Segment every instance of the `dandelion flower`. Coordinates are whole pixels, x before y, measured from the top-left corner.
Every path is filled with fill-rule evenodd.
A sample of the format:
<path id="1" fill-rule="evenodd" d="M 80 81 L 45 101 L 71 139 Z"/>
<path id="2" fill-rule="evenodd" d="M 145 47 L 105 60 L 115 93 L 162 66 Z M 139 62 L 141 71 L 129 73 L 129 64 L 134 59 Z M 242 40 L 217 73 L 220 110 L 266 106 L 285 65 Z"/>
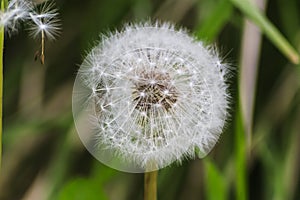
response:
<path id="1" fill-rule="evenodd" d="M 227 116 L 228 100 L 229 96 L 227 90 L 226 77 L 228 73 L 228 67 L 218 55 L 214 48 L 204 46 L 201 42 L 197 41 L 183 30 L 177 30 L 171 25 L 166 23 L 160 24 L 146 23 L 126 26 L 121 32 L 112 33 L 108 36 L 103 38 L 89 53 L 81 66 L 74 84 L 73 97 L 73 113 L 77 130 L 82 141 L 87 148 L 98 160 L 111 167 L 122 171 L 133 172 L 141 172 L 157 170 L 175 162 L 180 162 L 185 158 L 203 157 L 208 154 L 216 143 L 222 131 Z"/>

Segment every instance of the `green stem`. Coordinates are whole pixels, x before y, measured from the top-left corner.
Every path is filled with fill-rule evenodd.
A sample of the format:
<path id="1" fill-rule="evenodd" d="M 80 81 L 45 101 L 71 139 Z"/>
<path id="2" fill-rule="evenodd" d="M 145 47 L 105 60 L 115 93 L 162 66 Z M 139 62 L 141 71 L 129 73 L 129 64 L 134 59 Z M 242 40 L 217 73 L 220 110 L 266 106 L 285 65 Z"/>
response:
<path id="1" fill-rule="evenodd" d="M 156 200 L 157 198 L 157 177 L 158 171 L 154 171 L 150 172 L 146 172 L 144 175 L 144 200 Z"/>
<path id="2" fill-rule="evenodd" d="M 4 39 L 4 27 L 1 27 L 0 30 L 0 176 L 1 174 L 2 156 L 2 116 L 3 98 L 3 57 Z M 5 5 L 5 0 L 1 0 L 1 10 L 4 11 Z"/>
<path id="3" fill-rule="evenodd" d="M 246 136 L 244 130 L 244 121 L 242 117 L 240 102 L 239 101 L 239 105 L 237 107 L 236 112 L 235 143 L 235 161 L 236 173 L 235 171 L 236 177 L 236 199 L 241 200 L 247 200 L 248 198 L 247 183 L 247 153 Z"/>

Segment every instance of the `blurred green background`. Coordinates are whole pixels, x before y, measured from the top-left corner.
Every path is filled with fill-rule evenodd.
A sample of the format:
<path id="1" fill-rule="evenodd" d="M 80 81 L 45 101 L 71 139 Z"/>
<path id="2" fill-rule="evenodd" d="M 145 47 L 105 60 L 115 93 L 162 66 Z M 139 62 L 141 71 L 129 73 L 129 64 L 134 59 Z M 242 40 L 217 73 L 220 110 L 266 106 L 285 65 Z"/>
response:
<path id="1" fill-rule="evenodd" d="M 159 171 L 158 182 L 158 200 L 195 200 L 268 199 L 279 200 L 300 199 L 300 80 L 299 65 L 292 64 L 275 46 L 276 42 L 272 41 L 245 20 L 249 17 L 255 20 L 251 15 L 251 6 L 241 7 L 237 0 L 56 0 L 63 26 L 61 36 L 54 42 L 46 41 L 45 66 L 34 60 L 34 54 L 39 49 L 40 41 L 29 38 L 24 29 L 11 36 L 6 35 L 4 54 L 4 102 L 3 159 L 2 176 L 0 182 L 0 200 L 143 200 L 143 174 L 132 174 L 120 172 L 105 166 L 92 157 L 83 147 L 75 129 L 72 116 L 71 103 L 72 88 L 76 73 L 85 55 L 100 39 L 100 33 L 106 33 L 110 30 L 120 29 L 124 23 L 158 19 L 162 21 L 170 21 L 187 28 L 193 35 L 209 44 L 213 42 L 220 49 L 225 61 L 231 63 L 233 73 L 230 79 L 232 99 L 231 117 L 218 143 L 206 159 L 185 160 L 181 166 L 173 165 Z M 269 1 L 257 0 L 261 12 L 266 14 L 268 20 L 272 22 L 298 52 L 300 48 L 300 0 L 275 0 Z M 263 22 L 262 30 L 267 26 Z M 256 20 L 257 25 L 261 20 Z"/>

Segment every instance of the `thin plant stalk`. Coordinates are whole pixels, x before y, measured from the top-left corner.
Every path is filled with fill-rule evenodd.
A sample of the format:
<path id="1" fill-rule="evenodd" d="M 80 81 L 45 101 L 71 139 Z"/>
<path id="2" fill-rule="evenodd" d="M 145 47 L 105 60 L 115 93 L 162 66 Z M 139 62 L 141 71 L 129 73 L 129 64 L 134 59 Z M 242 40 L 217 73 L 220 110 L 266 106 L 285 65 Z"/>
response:
<path id="1" fill-rule="evenodd" d="M 240 74 L 240 96 L 242 113 L 244 121 L 244 129 L 246 134 L 247 144 L 247 151 L 250 151 L 252 133 L 253 119 L 253 115 L 255 100 L 256 86 L 258 66 L 260 52 L 261 42 L 261 38 L 262 38 L 260 30 L 252 23 L 246 19 L 244 27 L 243 37 L 242 41 L 242 45 L 240 67 L 241 65 Z M 252 0 L 263 12 L 265 10 L 266 0 Z M 247 152 L 248 154 L 251 152 Z"/>
<path id="2" fill-rule="evenodd" d="M 41 41 L 41 55 L 40 56 L 41 64 L 44 64 L 44 60 L 45 58 L 44 54 L 45 48 L 45 34 L 43 30 L 41 33 L 42 36 Z"/>
<path id="3" fill-rule="evenodd" d="M 252 131 L 253 115 L 255 99 L 255 93 L 258 65 L 259 55 L 261 43 L 261 34 L 259 29 L 253 24 L 246 20 L 245 23 L 242 44 L 241 60 L 240 62 L 241 66 L 239 82 L 239 109 L 237 109 L 238 115 L 237 114 L 236 140 L 236 164 L 237 172 L 236 195 L 237 199 L 246 200 L 248 199 L 247 178 L 247 163 L 250 156 L 250 151 Z M 263 11 L 266 4 L 266 0 L 252 0 L 255 5 L 259 6 Z"/>
<path id="4" fill-rule="evenodd" d="M 4 26 L 0 27 L 0 176 L 1 174 L 2 156 L 2 115 L 3 109 L 2 111 L 3 103 L 3 58 L 4 40 Z M 1 0 L 1 10 L 4 11 L 6 3 L 7 0 Z"/>
<path id="5" fill-rule="evenodd" d="M 156 170 L 157 171 L 145 172 L 144 177 L 144 200 L 157 200 L 157 177 L 158 171 Z"/>

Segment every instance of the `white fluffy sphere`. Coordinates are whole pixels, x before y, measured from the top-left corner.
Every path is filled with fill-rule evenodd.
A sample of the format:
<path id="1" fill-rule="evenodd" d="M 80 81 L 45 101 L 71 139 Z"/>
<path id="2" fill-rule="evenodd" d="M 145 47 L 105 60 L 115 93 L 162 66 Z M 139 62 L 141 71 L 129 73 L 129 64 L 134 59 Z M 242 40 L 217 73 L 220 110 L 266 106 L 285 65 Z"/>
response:
<path id="1" fill-rule="evenodd" d="M 171 24 L 154 24 L 147 23 L 126 26 L 123 31 L 110 34 L 91 50 L 81 66 L 75 82 L 73 94 L 73 112 L 77 129 L 81 139 L 86 147 L 98 160 L 111 167 L 122 171 L 133 172 L 139 172 L 152 171 L 167 166 L 175 161 L 179 162 L 186 157 L 194 158 L 197 154 L 201 157 L 207 155 L 216 143 L 222 131 L 227 116 L 228 98 L 226 79 L 228 68 L 226 64 L 222 63 L 215 50 L 204 45 L 190 36 L 184 30 L 176 30 Z"/>

